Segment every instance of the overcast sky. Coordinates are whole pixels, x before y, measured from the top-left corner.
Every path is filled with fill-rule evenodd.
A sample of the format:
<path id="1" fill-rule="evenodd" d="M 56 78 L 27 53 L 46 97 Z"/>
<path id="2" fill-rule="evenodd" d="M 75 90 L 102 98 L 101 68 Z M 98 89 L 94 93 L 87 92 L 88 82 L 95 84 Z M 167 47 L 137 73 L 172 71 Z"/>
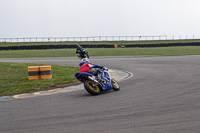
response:
<path id="1" fill-rule="evenodd" d="M 89 36 L 135 36 L 158 35 L 179 36 L 179 35 L 191 37 L 194 35 L 200 38 L 200 0 L 0 0 L 0 38 L 9 37 L 76 37 L 80 36 L 84 37 Z"/>

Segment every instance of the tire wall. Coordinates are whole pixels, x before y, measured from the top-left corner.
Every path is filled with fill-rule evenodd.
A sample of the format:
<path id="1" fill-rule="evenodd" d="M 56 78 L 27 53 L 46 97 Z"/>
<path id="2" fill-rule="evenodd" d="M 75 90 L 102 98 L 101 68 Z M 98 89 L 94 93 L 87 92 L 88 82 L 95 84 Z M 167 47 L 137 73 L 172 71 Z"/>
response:
<path id="1" fill-rule="evenodd" d="M 12 46 L 4 47 L 0 47 L 0 50 L 26 50 L 43 49 L 63 49 L 72 48 L 76 48 L 76 45 L 33 45 L 31 46 Z M 195 42 L 197 43 L 176 43 L 160 44 L 136 44 L 130 45 L 132 44 L 128 45 L 118 45 L 118 47 L 128 47 L 126 48 L 133 47 L 162 47 L 179 46 L 200 46 L 200 42 Z M 81 45 L 85 48 L 112 48 L 116 47 L 116 45 Z"/>

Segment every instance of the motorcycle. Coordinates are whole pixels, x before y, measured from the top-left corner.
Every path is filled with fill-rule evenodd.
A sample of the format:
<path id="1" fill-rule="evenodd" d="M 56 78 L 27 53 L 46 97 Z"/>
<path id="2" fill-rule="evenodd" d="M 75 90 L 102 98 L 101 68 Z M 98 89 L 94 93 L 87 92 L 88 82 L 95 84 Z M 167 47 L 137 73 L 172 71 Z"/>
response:
<path id="1" fill-rule="evenodd" d="M 102 68 L 96 68 L 95 73 L 97 74 L 95 74 L 88 72 L 79 72 L 75 74 L 75 77 L 80 81 L 84 83 L 84 88 L 85 86 L 86 91 L 92 95 L 97 95 L 101 93 L 102 92 L 107 91 L 113 89 L 115 91 L 119 91 L 120 89 L 119 83 L 114 79 L 112 78 L 111 77 L 110 73 L 108 72 L 108 68 L 104 67 Z M 79 45 L 77 45 L 77 48 L 76 53 L 78 57 L 78 58 L 82 59 L 85 58 L 89 58 L 88 52 Z"/>
<path id="2" fill-rule="evenodd" d="M 103 67 L 102 69 L 98 68 L 96 69 L 97 73 L 97 76 L 94 76 L 92 73 L 88 72 L 79 72 L 75 74 L 75 77 L 80 81 L 84 83 L 84 88 L 85 86 L 86 91 L 92 95 L 97 95 L 105 91 L 107 91 L 113 89 L 115 91 L 119 91 L 120 89 L 119 83 L 114 79 L 112 78 L 111 77 L 110 73 L 108 72 L 108 68 Z"/>
<path id="3" fill-rule="evenodd" d="M 88 52 L 79 45 L 76 45 L 77 48 L 76 53 L 78 57 L 78 58 L 82 59 L 83 58 L 89 58 Z"/>

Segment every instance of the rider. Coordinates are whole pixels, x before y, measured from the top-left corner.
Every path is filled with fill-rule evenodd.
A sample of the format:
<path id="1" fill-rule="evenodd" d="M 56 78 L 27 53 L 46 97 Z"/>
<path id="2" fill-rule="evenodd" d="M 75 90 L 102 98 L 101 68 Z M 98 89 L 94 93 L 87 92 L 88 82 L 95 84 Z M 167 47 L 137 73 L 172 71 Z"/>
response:
<path id="1" fill-rule="evenodd" d="M 97 75 L 97 70 L 95 70 L 92 72 L 91 72 L 91 68 L 103 68 L 103 66 L 98 65 L 90 63 L 90 60 L 87 58 L 83 58 L 81 63 L 79 64 L 80 68 L 80 70 L 79 68 L 80 72 L 90 72 L 95 76 Z"/>

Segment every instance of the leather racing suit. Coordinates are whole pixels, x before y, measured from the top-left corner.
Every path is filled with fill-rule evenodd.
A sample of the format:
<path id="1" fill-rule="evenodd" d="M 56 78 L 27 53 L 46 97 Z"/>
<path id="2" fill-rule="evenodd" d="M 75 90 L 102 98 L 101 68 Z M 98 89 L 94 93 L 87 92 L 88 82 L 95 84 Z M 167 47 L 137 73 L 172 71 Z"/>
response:
<path id="1" fill-rule="evenodd" d="M 98 65 L 87 62 L 82 62 L 79 64 L 80 68 L 80 70 L 79 68 L 80 72 L 90 72 L 95 76 L 97 75 L 97 70 L 95 70 L 92 72 L 91 72 L 91 68 L 103 68 L 103 66 Z"/>

